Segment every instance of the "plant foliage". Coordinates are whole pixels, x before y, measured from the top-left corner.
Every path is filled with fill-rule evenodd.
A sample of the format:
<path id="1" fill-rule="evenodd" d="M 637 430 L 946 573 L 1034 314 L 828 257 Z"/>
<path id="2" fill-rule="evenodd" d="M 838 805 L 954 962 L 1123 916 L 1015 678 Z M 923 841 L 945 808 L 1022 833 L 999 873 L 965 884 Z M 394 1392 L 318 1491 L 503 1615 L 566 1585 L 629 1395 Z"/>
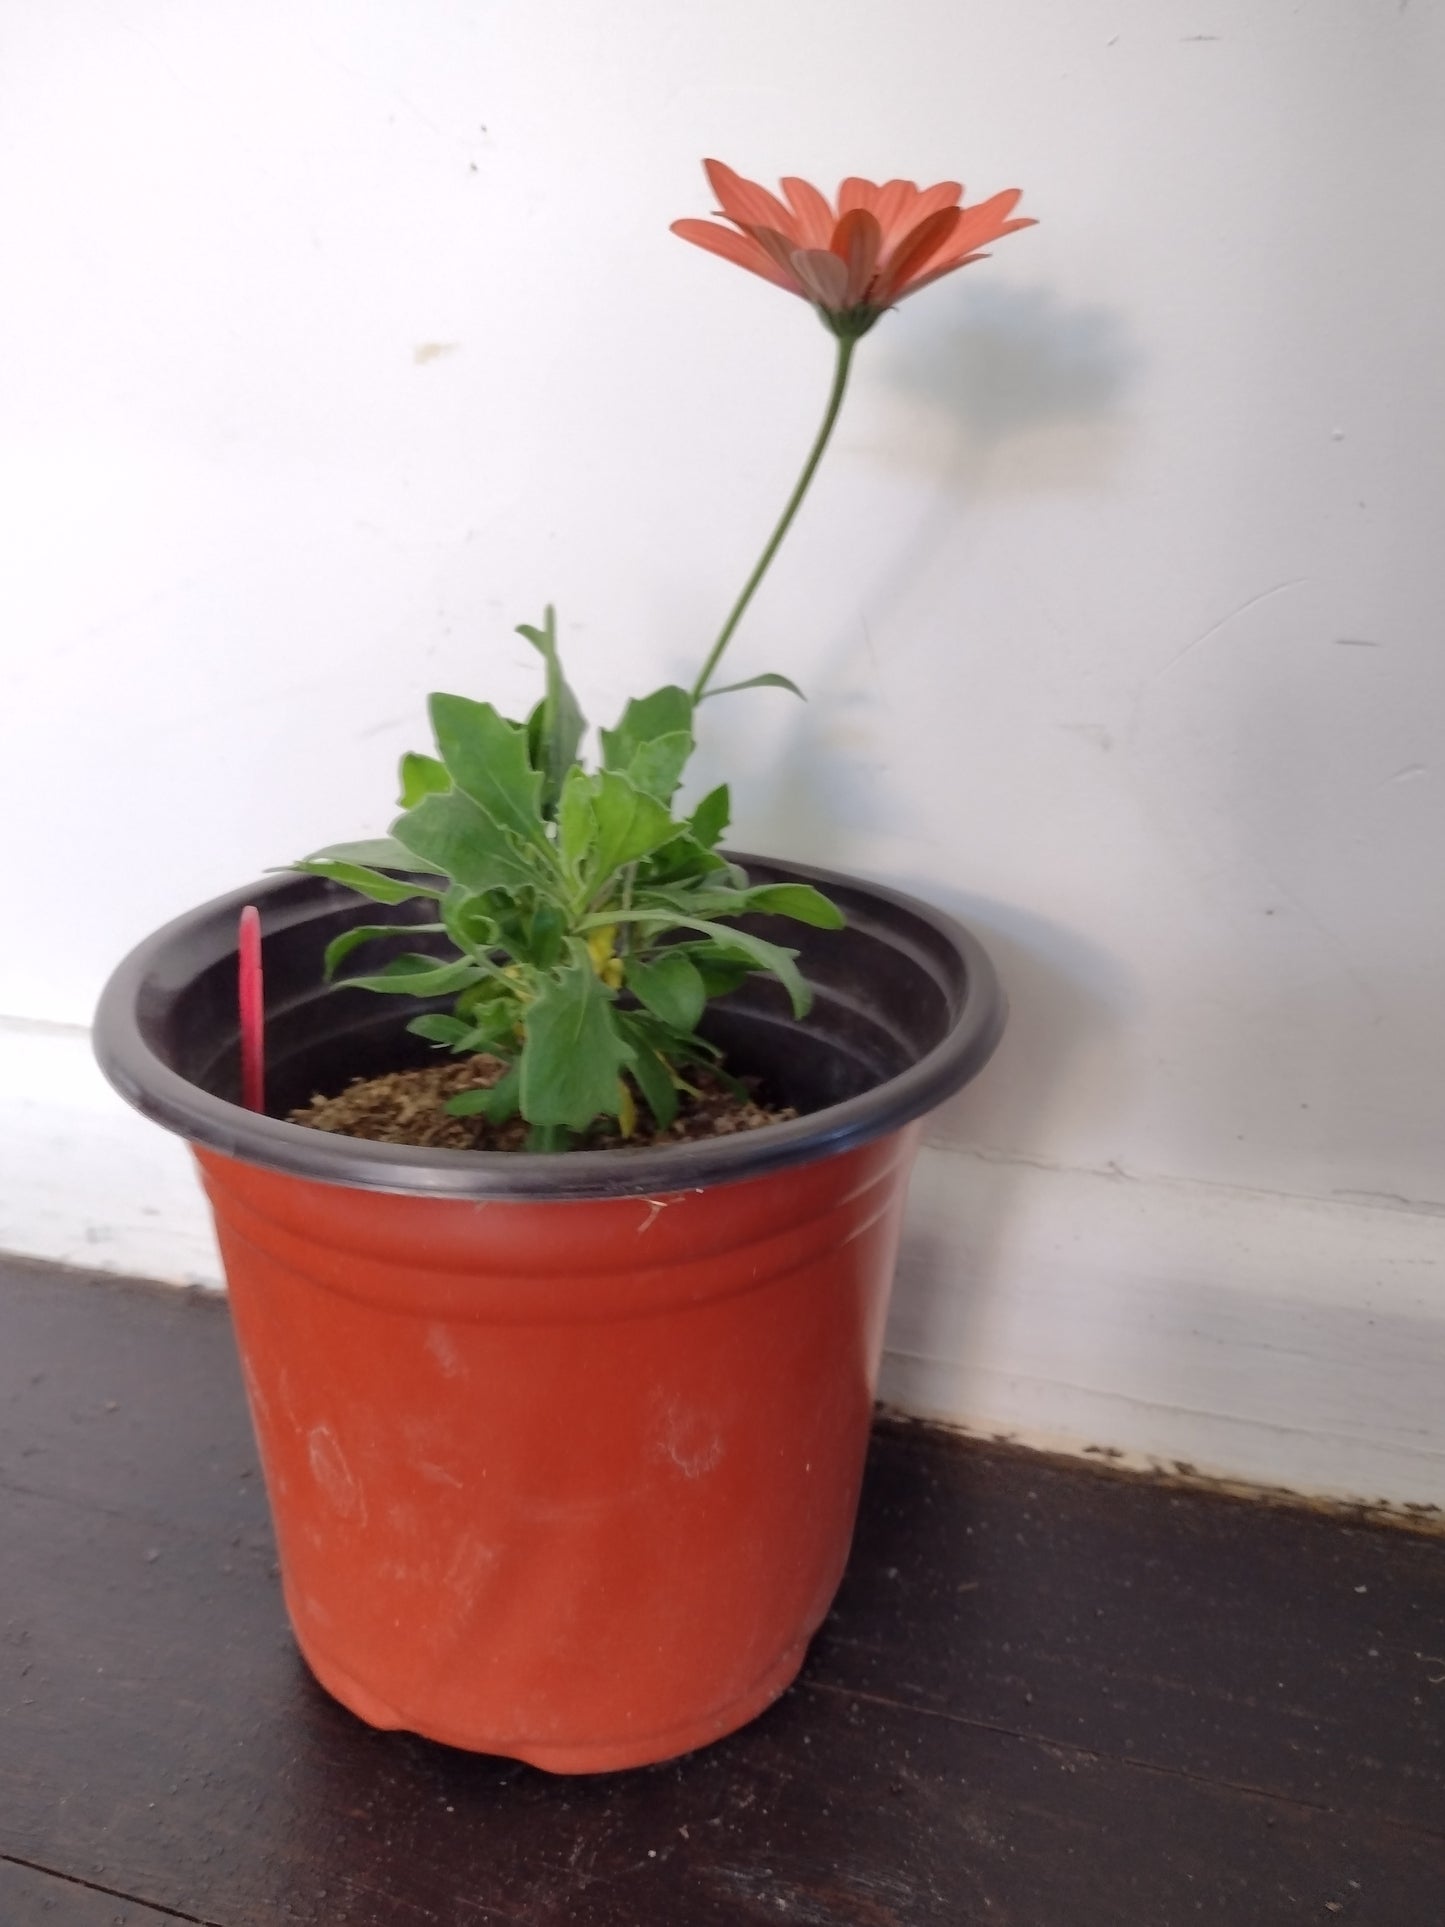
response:
<path id="1" fill-rule="evenodd" d="M 367 991 L 452 1003 L 412 1018 L 410 1030 L 451 1052 L 494 1054 L 508 1069 L 492 1088 L 454 1096 L 449 1108 L 500 1122 L 521 1114 L 536 1149 L 567 1149 L 602 1117 L 631 1134 L 640 1098 L 663 1129 L 671 1122 L 690 1074 L 703 1066 L 724 1076 L 716 1047 L 698 1033 L 707 1003 L 761 970 L 779 979 L 800 1017 L 811 999 L 792 950 L 738 927 L 736 919 L 760 911 L 828 929 L 842 926 L 838 908 L 809 885 L 755 884 L 717 849 L 730 817 L 725 785 L 680 814 L 675 798 L 690 755 L 697 698 L 671 684 L 628 703 L 614 729 L 600 729 L 600 768 L 579 761 L 585 721 L 558 659 L 554 613 L 549 607 L 541 626 L 520 629 L 544 661 L 545 693 L 526 721 L 508 720 L 490 704 L 447 693 L 429 698 L 436 753 L 402 757 L 400 813 L 388 838 L 329 847 L 293 867 L 334 880 L 383 905 L 429 899 L 432 921 L 358 924 L 328 946 L 326 975 Z M 437 947 L 395 956 L 376 972 L 337 978 L 339 967 L 371 942 L 400 933 L 438 938 Z"/>
<path id="2" fill-rule="evenodd" d="M 751 971 L 771 972 L 803 1015 L 810 999 L 793 951 L 740 928 L 737 919 L 758 911 L 835 929 L 842 913 L 805 884 L 755 886 L 718 850 L 730 809 L 725 785 L 680 815 L 674 799 L 694 745 L 695 711 L 710 696 L 758 688 L 798 689 L 785 675 L 770 671 L 720 686 L 713 680 L 728 646 L 802 504 L 839 418 L 856 346 L 895 301 L 985 256 L 985 244 L 1033 223 L 1014 214 L 1018 189 L 963 206 L 961 185 L 845 179 L 834 210 L 815 187 L 790 177 L 785 204 L 718 161 L 704 163 L 723 221 L 679 220 L 672 231 L 809 302 L 835 341 L 834 374 L 820 426 L 782 513 L 688 690 L 671 684 L 628 703 L 615 728 L 599 730 L 600 768 L 578 760 L 587 726 L 558 659 L 554 613 L 520 631 L 543 659 L 544 694 L 525 722 L 505 719 L 489 704 L 441 693 L 429 699 L 437 752 L 402 757 L 400 814 L 388 840 L 330 847 L 297 866 L 387 905 L 431 900 L 436 921 L 395 926 L 368 923 L 342 934 L 326 953 L 328 975 L 358 948 L 404 929 L 450 940 L 450 954 L 405 952 L 348 984 L 452 1005 L 415 1016 L 409 1028 L 444 1049 L 495 1054 L 507 1067 L 495 1087 L 452 1098 L 451 1110 L 525 1119 L 538 1148 L 567 1148 L 599 1118 L 615 1118 L 630 1136 L 640 1097 L 666 1129 L 690 1070 L 719 1064 L 699 1028 L 708 1000 L 736 988 Z"/>

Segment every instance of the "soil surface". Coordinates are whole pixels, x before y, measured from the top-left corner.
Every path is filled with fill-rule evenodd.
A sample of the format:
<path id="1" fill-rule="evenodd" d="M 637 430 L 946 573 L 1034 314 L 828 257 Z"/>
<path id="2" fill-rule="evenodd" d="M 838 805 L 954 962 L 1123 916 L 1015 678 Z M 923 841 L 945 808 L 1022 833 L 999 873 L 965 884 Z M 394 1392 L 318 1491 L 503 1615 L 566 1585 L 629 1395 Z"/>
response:
<path id="1" fill-rule="evenodd" d="M 446 1100 L 461 1091 L 492 1086 L 505 1068 L 495 1057 L 477 1055 L 354 1081 L 336 1096 L 317 1096 L 290 1113 L 290 1120 L 311 1128 L 374 1141 L 459 1150 L 520 1151 L 525 1149 L 530 1127 L 520 1117 L 494 1127 L 483 1116 L 455 1117 L 445 1111 Z M 680 1092 L 680 1112 L 666 1130 L 659 1129 L 647 1108 L 639 1103 L 637 1128 L 625 1139 L 612 1119 L 598 1121 L 580 1149 L 642 1148 L 735 1134 L 797 1117 L 796 1108 L 770 1106 L 751 1094 L 741 1098 L 703 1071 L 694 1077 L 697 1093 Z"/>

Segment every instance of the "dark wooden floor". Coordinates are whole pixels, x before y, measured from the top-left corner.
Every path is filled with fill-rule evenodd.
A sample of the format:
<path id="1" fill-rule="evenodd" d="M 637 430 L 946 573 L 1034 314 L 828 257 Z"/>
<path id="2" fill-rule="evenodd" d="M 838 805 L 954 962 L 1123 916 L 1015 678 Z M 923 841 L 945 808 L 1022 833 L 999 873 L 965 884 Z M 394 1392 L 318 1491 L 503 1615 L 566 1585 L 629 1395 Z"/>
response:
<path id="1" fill-rule="evenodd" d="M 896 1426 L 879 1429 L 850 1578 L 799 1685 L 748 1731 L 676 1765 L 575 1782 L 364 1728 L 315 1688 L 290 1645 L 222 1302 L 7 1262 L 0 1285 L 0 1927 L 311 1923 L 317 1926 L 728 1927 L 762 1922 L 834 1927 L 1152 1927 L 1309 1922 L 1441 1927 L 1445 1908 L 1445 1543 L 1325 1517 L 1178 1492 Z"/>

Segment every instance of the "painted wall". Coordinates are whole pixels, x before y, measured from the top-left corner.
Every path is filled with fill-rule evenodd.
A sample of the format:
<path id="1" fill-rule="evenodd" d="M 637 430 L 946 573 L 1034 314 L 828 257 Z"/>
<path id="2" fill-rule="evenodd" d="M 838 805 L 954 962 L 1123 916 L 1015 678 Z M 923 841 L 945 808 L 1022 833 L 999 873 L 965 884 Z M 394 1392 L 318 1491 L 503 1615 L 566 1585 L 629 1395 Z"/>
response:
<path id="1" fill-rule="evenodd" d="M 712 706 L 697 779 L 738 785 L 737 842 L 905 884 L 966 915 L 998 953 L 1014 1025 L 991 1071 L 934 1121 L 901 1279 L 888 1389 L 910 1405 L 979 1426 L 1427 1502 L 1445 1487 L 1445 1240 L 1440 541 L 1445 435 L 1438 182 L 1445 174 L 1445 15 L 1395 0 L 823 0 L 498 4 L 59 0 L 0 18 L 1 413 L 0 776 L 9 829 L 0 1055 L 0 1246 L 200 1276 L 214 1267 L 179 1151 L 121 1117 L 90 1076 L 79 1036 L 109 963 L 160 919 L 328 839 L 384 828 L 396 754 L 421 742 L 421 697 L 438 686 L 529 702 L 536 660 L 510 627 L 557 602 L 575 685 L 604 720 L 633 688 L 696 663 L 790 484 L 829 377 L 829 344 L 804 306 L 668 237 L 669 219 L 709 208 L 697 158 L 714 152 L 756 177 L 897 173 L 1023 188 L 1041 224 L 890 316 L 864 345 L 852 407 L 806 516 L 735 646 L 737 673 L 784 668 L 812 700 L 763 693 Z"/>

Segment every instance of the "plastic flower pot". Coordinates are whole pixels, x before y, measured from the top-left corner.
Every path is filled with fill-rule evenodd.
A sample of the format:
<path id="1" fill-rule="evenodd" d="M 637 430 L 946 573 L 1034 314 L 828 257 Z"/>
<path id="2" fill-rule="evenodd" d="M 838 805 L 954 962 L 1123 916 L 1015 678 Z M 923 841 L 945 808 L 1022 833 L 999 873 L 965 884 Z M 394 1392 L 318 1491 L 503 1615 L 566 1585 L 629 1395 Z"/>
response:
<path id="1" fill-rule="evenodd" d="M 835 875 L 740 858 L 757 880 L 813 880 L 846 910 L 844 931 L 802 930 L 801 967 L 816 989 L 813 1012 L 800 1024 L 773 983 L 760 977 L 714 1007 L 711 1030 L 739 1071 L 755 1071 L 806 1115 L 752 1132 L 672 1147 L 540 1155 L 421 1150 L 326 1135 L 283 1120 L 313 1093 L 426 1056 L 392 999 L 321 988 L 323 946 L 359 915 L 351 893 L 311 877 L 272 880 L 193 911 L 146 940 L 117 969 L 102 997 L 94 1036 L 102 1069 L 127 1100 L 192 1143 L 215 1215 L 246 1385 L 275 1521 L 286 1602 L 301 1651 L 323 1686 L 368 1722 L 563 1772 L 611 1771 L 676 1756 L 743 1725 L 788 1687 L 836 1592 L 853 1530 L 906 1185 L 922 1117 L 982 1067 L 1002 1031 L 1003 1004 L 987 957 L 965 930 L 921 903 Z M 235 925 L 246 900 L 263 914 L 271 1116 L 239 1105 Z M 756 918 L 759 933 L 798 943 L 800 926 Z"/>

